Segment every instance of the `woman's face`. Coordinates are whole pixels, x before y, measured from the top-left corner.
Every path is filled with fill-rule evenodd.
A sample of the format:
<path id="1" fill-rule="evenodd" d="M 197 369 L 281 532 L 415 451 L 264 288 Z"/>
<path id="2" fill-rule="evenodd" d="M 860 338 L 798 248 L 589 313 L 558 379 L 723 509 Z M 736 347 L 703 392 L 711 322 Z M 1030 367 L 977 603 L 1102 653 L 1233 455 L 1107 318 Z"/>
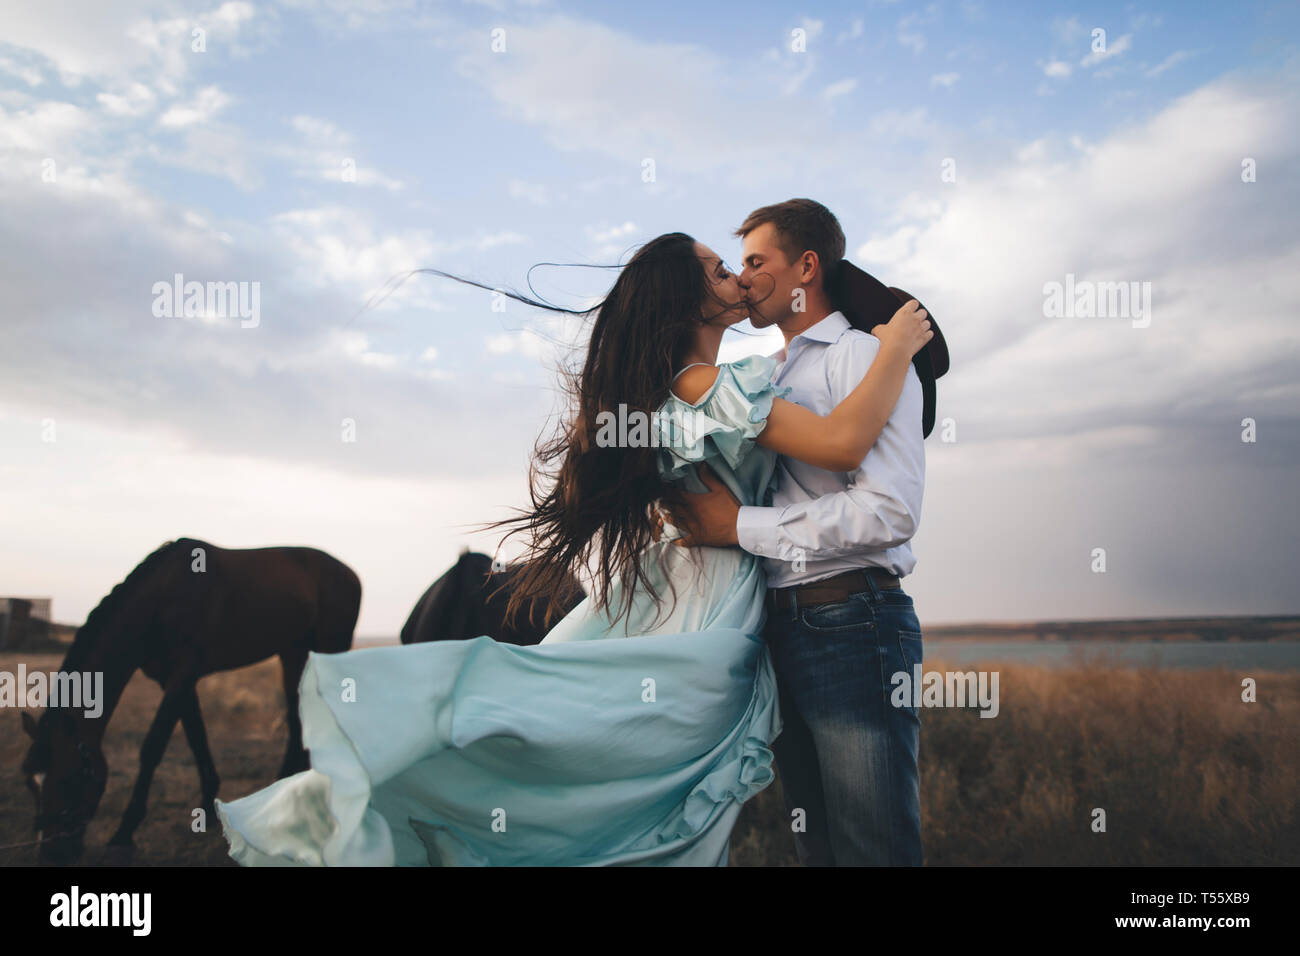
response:
<path id="1" fill-rule="evenodd" d="M 695 249 L 705 271 L 713 297 L 705 302 L 702 313 L 715 324 L 731 326 L 745 319 L 750 311 L 737 275 L 732 272 L 715 252 L 701 243 L 696 242 Z"/>

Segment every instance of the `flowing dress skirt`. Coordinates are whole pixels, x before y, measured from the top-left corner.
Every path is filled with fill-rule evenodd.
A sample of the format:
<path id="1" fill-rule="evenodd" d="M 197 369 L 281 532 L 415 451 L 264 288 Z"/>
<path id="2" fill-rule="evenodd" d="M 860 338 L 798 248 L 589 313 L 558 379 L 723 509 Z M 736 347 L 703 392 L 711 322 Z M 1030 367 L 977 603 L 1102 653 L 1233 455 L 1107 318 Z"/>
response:
<path id="1" fill-rule="evenodd" d="M 583 600 L 535 648 L 501 644 L 485 638 L 310 655 L 300 685 L 304 745 L 309 749 L 312 767 L 240 799 L 216 804 L 232 858 L 244 865 L 726 865 L 731 831 L 742 804 L 773 780 L 771 742 L 781 730 L 775 679 L 762 631 L 764 581 L 756 559 L 737 549 L 696 548 L 693 557 L 663 541 L 644 555 L 658 586 L 678 588 L 676 608 L 658 620 L 648 596 L 639 594 L 630 615 L 614 621 Z"/>

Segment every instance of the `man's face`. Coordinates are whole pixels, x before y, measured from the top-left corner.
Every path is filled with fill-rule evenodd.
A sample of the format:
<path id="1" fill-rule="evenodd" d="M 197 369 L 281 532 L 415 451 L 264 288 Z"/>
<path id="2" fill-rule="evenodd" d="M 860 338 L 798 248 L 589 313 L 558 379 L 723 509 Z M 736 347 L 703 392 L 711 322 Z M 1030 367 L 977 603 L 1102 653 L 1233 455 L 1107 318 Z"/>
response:
<path id="1" fill-rule="evenodd" d="M 750 306 L 750 322 L 756 328 L 766 328 L 779 323 L 794 314 L 795 290 L 801 287 L 801 269 L 798 263 L 791 263 L 779 244 L 776 227 L 771 223 L 764 223 L 744 236 L 742 247 L 742 270 L 739 279 Z"/>

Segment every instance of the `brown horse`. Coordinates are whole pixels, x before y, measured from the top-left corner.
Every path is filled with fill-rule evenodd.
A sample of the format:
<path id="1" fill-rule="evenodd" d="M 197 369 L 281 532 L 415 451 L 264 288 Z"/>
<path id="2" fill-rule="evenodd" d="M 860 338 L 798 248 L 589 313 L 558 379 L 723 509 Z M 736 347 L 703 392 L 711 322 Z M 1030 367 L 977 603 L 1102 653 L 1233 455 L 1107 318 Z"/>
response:
<path id="1" fill-rule="evenodd" d="M 21 768 L 37 801 L 36 820 L 41 862 L 70 863 L 81 857 L 85 830 L 97 810 L 108 776 L 101 744 L 115 706 L 137 667 L 160 685 L 165 693 L 140 750 L 140 766 L 131 799 L 109 847 L 130 848 L 134 832 L 144 818 L 148 789 L 178 719 L 197 762 L 204 811 L 211 820 L 220 781 L 208 745 L 195 688 L 204 675 L 245 667 L 275 655 L 280 656 L 288 715 L 289 743 L 279 777 L 308 768 L 298 708 L 298 685 L 309 651 L 338 652 L 350 649 L 362 592 L 358 577 L 348 566 L 322 551 L 304 547 L 225 549 L 189 537 L 166 543 L 147 557 L 99 603 L 79 630 L 60 668 L 60 674 L 103 674 L 101 711 L 92 719 L 80 707 L 47 707 L 37 722 L 25 711 L 22 725 L 33 740 Z"/>
<path id="2" fill-rule="evenodd" d="M 455 565 L 429 587 L 416 604 L 400 634 L 401 643 L 408 644 L 442 640 L 464 640 L 486 635 L 499 642 L 527 646 L 539 644 L 548 632 L 538 601 L 532 602 L 513 625 L 504 622 L 506 604 L 512 592 L 514 580 L 522 566 L 517 564 L 494 570 L 492 560 L 488 555 L 464 549 Z M 586 597 L 577 577 L 572 577 L 564 598 L 564 613 L 568 612 Z"/>

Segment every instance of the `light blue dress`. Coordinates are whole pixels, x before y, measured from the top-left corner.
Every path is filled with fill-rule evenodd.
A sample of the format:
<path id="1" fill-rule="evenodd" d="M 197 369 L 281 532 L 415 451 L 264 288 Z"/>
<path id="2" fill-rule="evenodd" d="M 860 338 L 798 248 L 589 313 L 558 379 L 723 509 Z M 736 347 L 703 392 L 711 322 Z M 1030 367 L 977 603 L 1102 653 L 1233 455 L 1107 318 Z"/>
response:
<path id="1" fill-rule="evenodd" d="M 595 610 L 590 597 L 578 605 L 534 648 L 497 643 L 488 637 L 310 655 L 302 678 L 300 712 L 312 767 L 240 799 L 215 804 L 234 860 L 249 865 L 727 865 L 730 833 L 743 803 L 773 781 L 771 743 L 781 730 L 774 673 L 762 635 L 764 583 L 760 562 L 739 548 L 679 548 L 668 543 L 679 535 L 670 525 L 642 559 L 662 593 L 677 588 L 676 609 L 658 608 L 640 592 L 629 615 L 617 621 Z M 755 356 L 721 366 L 715 384 L 694 406 L 670 395 L 650 429 L 659 437 L 661 474 L 703 491 L 693 466 L 706 461 L 744 505 L 760 503 L 774 472 L 776 454 L 755 444 L 775 398 L 790 391 L 772 385 L 773 360 Z"/>

